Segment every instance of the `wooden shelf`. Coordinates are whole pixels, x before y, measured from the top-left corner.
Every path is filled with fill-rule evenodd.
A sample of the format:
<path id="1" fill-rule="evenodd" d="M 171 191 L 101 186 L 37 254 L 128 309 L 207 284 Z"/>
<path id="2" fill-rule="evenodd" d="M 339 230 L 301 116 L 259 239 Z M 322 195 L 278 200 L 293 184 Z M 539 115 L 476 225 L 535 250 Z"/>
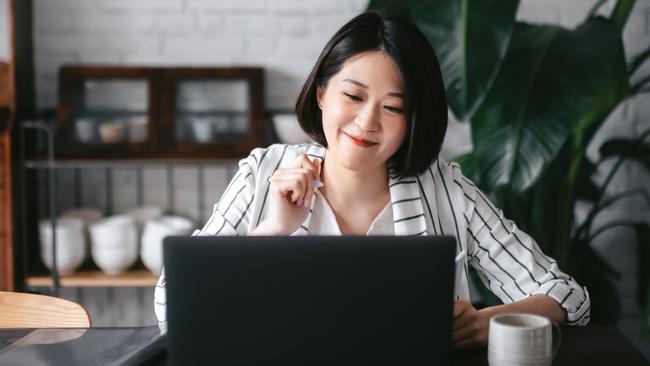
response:
<path id="1" fill-rule="evenodd" d="M 107 275 L 100 271 L 89 270 L 77 272 L 72 275 L 64 277 L 60 277 L 60 285 L 63 287 L 154 287 L 159 277 L 144 269 L 139 269 L 126 272 L 119 275 Z M 26 282 L 29 287 L 52 287 L 52 280 L 50 276 L 28 276 Z"/>

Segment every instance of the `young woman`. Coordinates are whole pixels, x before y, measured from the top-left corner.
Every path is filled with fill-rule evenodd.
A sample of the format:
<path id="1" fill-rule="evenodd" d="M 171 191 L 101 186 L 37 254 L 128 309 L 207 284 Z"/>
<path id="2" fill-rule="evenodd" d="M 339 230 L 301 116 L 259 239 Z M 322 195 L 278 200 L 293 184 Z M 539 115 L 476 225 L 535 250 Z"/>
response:
<path id="1" fill-rule="evenodd" d="M 453 312 L 453 343 L 458 348 L 486 345 L 490 316 L 505 312 L 525 312 L 543 315 L 560 324 L 583 325 L 589 321 L 590 304 L 588 291 L 559 269 L 555 261 L 544 255 L 536 243 L 503 215 L 472 182 L 463 176 L 458 165 L 438 157 L 447 127 L 447 104 L 438 60 L 424 35 L 414 26 L 403 19 L 366 12 L 354 18 L 340 29 L 327 44 L 306 82 L 296 104 L 296 113 L 301 126 L 317 144 L 278 145 L 257 149 L 239 163 L 239 169 L 214 210 L 213 215 L 197 235 L 449 235 L 457 239 L 456 301 Z M 476 310 L 469 301 L 468 264 L 477 269 L 483 282 L 503 301 L 503 305 Z M 164 272 L 156 289 L 155 306 L 162 329 L 166 328 Z"/>

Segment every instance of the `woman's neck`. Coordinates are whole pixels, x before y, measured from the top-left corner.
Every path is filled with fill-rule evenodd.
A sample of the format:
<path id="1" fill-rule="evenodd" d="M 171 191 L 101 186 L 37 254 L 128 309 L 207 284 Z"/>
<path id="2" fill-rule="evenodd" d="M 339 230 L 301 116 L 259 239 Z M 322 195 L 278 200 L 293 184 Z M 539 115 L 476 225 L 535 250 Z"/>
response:
<path id="1" fill-rule="evenodd" d="M 327 199 L 330 205 L 340 208 L 346 206 L 351 206 L 368 205 L 373 206 L 378 205 L 382 207 L 387 203 L 389 198 L 388 177 L 388 173 L 386 167 L 379 167 L 362 171 L 351 170 L 332 161 L 324 160 L 321 175 L 324 184 L 320 191 Z"/>

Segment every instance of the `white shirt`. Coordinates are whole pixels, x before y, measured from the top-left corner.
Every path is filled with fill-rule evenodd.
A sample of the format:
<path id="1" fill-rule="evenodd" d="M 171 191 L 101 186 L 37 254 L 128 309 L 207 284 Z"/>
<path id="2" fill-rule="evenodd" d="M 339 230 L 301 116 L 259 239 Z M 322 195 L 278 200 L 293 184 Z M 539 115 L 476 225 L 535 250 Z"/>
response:
<path id="1" fill-rule="evenodd" d="M 505 303 L 511 303 L 538 294 L 544 294 L 556 300 L 566 312 L 568 325 L 583 325 L 588 323 L 590 316 L 590 301 L 587 289 L 579 285 L 572 277 L 561 271 L 555 260 L 545 255 L 531 237 L 518 229 L 514 223 L 506 218 L 470 180 L 463 176 L 459 165 L 439 158 L 420 176 L 397 179 L 389 176 L 390 208 L 378 215 L 369 232 L 389 230 L 386 226 L 389 211 L 392 218 L 392 235 L 449 235 L 455 237 L 457 245 L 456 256 L 455 299 L 469 299 L 468 265 L 474 266 L 484 284 Z M 239 162 L 239 169 L 213 210 L 213 214 L 204 227 L 192 235 L 245 235 L 254 229 L 267 215 L 269 188 L 268 178 L 279 168 L 289 166 L 301 153 L 316 158 L 325 159 L 326 148 L 313 144 L 293 145 L 278 144 L 253 150 L 250 155 Z M 306 235 L 339 229 L 332 227 L 332 216 L 328 220 L 327 205 L 321 210 L 315 209 L 320 200 L 315 198 L 311 203 L 307 217 L 293 235 Z M 164 270 L 157 285 L 154 297 L 154 305 L 161 329 L 166 329 L 166 303 Z"/>
<path id="2" fill-rule="evenodd" d="M 309 235 L 342 235 L 340 228 L 337 222 L 336 217 L 326 198 L 316 189 L 313 219 L 308 232 Z M 394 235 L 393 213 L 390 201 L 376 217 L 371 224 L 366 235 Z M 298 232 L 293 234 L 299 235 Z"/>

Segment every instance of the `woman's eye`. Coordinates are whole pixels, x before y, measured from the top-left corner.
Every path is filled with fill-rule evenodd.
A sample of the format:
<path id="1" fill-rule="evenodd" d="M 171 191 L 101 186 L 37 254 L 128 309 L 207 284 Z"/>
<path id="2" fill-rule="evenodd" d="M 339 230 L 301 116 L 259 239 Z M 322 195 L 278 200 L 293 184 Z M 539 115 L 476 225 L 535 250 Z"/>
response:
<path id="1" fill-rule="evenodd" d="M 354 101 L 362 101 L 362 98 L 352 94 L 346 93 L 342 93 L 345 95 L 350 99 Z"/>
<path id="2" fill-rule="evenodd" d="M 396 113 L 403 113 L 403 109 L 398 107 L 390 106 L 385 106 L 384 108 L 391 112 Z"/>

